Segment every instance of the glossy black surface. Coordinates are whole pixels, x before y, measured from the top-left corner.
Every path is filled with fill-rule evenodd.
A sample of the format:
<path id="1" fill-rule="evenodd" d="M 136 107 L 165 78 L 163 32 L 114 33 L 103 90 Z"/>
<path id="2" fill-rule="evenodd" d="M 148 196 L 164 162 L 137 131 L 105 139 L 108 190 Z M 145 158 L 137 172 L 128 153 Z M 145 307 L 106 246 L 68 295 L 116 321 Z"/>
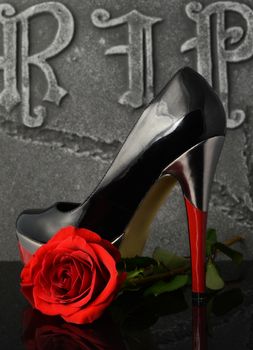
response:
<path id="1" fill-rule="evenodd" d="M 222 104 L 214 91 L 201 75 L 190 68 L 186 67 L 177 72 L 146 109 L 130 133 L 117 156 L 100 183 L 90 196 L 82 205 L 74 204 L 72 209 L 71 204 L 58 203 L 45 210 L 29 210 L 22 213 L 17 220 L 17 231 L 22 234 L 36 241 L 45 242 L 63 226 L 71 225 L 88 228 L 98 233 L 105 238 L 111 241 L 115 240 L 124 230 L 134 213 L 140 202 L 151 186 L 159 177 L 164 168 L 186 151 L 200 142 L 212 137 L 225 135 L 226 129 L 226 118 Z"/>
<path id="2" fill-rule="evenodd" d="M 102 318 L 90 325 L 79 326 L 72 324 L 68 324 L 59 318 L 46 316 L 32 310 L 19 291 L 19 276 L 22 266 L 20 262 L 0 262 L 0 349 L 21 350 L 117 350 L 163 350 L 167 349 L 174 350 L 249 350 L 253 349 L 253 261 L 246 261 L 240 268 L 235 266 L 230 262 L 220 262 L 221 273 L 226 280 L 230 280 L 229 289 L 213 301 L 212 307 L 208 312 L 204 307 L 192 309 L 187 293 L 185 300 L 182 293 L 166 293 L 160 298 L 145 300 L 141 297 L 136 299 L 128 295 L 121 304 L 122 315 L 128 314 L 121 322 L 115 322 L 115 314 L 119 317 L 120 313 L 106 313 Z"/>

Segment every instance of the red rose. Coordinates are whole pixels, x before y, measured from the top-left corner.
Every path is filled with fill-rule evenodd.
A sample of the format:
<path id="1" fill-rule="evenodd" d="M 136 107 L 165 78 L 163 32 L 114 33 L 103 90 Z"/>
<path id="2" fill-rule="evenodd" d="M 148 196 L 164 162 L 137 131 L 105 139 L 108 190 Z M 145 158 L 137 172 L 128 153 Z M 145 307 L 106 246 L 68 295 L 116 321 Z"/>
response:
<path id="1" fill-rule="evenodd" d="M 48 242 L 38 249 L 31 259 L 21 272 L 21 290 L 33 307 L 48 315 L 60 315 L 65 321 L 79 324 L 90 323 L 99 317 L 117 295 L 121 284 L 125 279 L 126 273 L 119 274 L 116 268 L 116 264 L 120 259 L 120 251 L 108 241 L 102 238 L 97 234 L 87 229 L 79 229 L 72 226 L 69 226 L 62 229 L 53 236 Z"/>

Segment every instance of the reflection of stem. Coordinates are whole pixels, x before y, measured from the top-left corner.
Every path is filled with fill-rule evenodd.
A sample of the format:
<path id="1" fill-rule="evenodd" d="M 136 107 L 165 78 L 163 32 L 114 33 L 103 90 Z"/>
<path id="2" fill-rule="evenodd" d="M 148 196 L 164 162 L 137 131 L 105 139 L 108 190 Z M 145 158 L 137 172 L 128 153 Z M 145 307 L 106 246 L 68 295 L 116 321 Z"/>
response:
<path id="1" fill-rule="evenodd" d="M 183 267 L 182 267 L 172 270 L 146 277 L 131 279 L 132 280 L 127 280 L 125 285 L 123 285 L 123 288 L 127 286 L 138 287 L 147 284 L 151 282 L 157 281 L 163 279 L 187 272 L 190 268 L 190 266 L 188 265 Z"/>

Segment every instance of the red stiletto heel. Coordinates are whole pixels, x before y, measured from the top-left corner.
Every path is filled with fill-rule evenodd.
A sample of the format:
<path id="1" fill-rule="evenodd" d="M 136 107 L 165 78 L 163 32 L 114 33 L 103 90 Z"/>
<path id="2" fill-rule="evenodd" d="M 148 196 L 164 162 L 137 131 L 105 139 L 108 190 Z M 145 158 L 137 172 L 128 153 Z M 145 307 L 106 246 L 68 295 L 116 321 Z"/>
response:
<path id="1" fill-rule="evenodd" d="M 224 136 L 215 136 L 199 143 L 187 151 L 165 169 L 165 173 L 175 176 L 178 180 L 181 186 L 184 197 L 187 215 L 191 257 L 192 279 L 192 290 L 193 302 L 198 305 L 205 301 L 205 244 L 208 209 L 211 187 L 215 171 L 224 141 Z"/>
<path id="2" fill-rule="evenodd" d="M 185 197 L 184 197 L 187 214 L 188 222 L 188 227 L 190 246 L 191 256 L 192 278 L 192 289 L 193 295 L 196 299 L 200 299 L 200 295 L 205 292 L 205 241 L 207 218 L 207 212 L 201 210 L 196 207 Z"/>

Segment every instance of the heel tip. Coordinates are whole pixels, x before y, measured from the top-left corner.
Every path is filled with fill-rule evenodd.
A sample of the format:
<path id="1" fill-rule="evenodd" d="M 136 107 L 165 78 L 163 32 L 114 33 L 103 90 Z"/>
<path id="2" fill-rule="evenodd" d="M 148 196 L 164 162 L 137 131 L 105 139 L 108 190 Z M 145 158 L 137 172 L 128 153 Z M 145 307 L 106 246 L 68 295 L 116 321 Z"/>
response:
<path id="1" fill-rule="evenodd" d="M 207 299 L 206 293 L 202 293 L 192 292 L 192 305 L 197 306 L 206 305 Z"/>

